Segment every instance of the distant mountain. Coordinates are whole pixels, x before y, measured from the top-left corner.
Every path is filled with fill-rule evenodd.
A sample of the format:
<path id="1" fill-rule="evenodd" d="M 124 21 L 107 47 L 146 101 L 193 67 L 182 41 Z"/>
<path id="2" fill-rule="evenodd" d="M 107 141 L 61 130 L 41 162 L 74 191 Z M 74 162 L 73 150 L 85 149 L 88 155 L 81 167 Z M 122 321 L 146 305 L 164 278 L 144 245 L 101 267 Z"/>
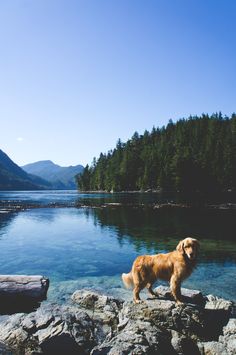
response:
<path id="1" fill-rule="evenodd" d="M 22 166 L 22 167 L 27 173 L 36 175 L 50 182 L 55 189 L 76 189 L 75 176 L 83 172 L 84 168 L 82 165 L 71 166 L 67 167 L 62 167 L 56 164 L 49 160 L 40 161 Z"/>
<path id="2" fill-rule="evenodd" d="M 51 189 L 52 187 L 50 183 L 39 177 L 27 173 L 16 164 L 9 158 L 7 154 L 0 150 L 0 190 L 32 190 L 47 189 Z"/>

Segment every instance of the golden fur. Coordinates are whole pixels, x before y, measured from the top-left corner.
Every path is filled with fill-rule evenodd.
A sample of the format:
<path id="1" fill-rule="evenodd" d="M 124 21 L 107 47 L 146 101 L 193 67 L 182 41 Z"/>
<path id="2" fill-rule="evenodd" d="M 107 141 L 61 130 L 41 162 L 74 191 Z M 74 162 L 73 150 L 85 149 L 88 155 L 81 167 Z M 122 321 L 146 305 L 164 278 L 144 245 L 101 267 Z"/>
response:
<path id="1" fill-rule="evenodd" d="M 177 303 L 181 303 L 181 282 L 189 276 L 196 265 L 199 243 L 196 239 L 190 238 L 185 238 L 184 240 L 180 241 L 175 250 L 166 254 L 146 255 L 140 256 L 135 259 L 131 271 L 127 274 L 123 273 L 122 278 L 124 285 L 128 288 L 133 287 L 133 298 L 135 303 L 139 303 L 140 299 L 139 294 L 142 289 L 146 287 L 152 296 L 158 295 L 152 290 L 153 283 L 158 279 L 169 281 L 172 294 Z"/>

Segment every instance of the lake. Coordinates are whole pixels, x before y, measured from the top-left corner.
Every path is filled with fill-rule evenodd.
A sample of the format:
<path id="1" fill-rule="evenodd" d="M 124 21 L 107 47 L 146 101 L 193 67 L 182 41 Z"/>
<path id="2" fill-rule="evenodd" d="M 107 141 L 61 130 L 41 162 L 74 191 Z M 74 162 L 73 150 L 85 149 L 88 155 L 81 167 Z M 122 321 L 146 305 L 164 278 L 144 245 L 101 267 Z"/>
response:
<path id="1" fill-rule="evenodd" d="M 48 294 L 48 301 L 62 302 L 68 299 L 75 290 L 81 288 L 90 288 L 128 299 L 132 299 L 132 291 L 124 289 L 120 279 L 120 273 L 130 271 L 132 263 L 136 256 L 142 254 L 151 254 L 170 251 L 175 248 L 179 240 L 189 236 L 199 238 L 201 245 L 201 249 L 198 267 L 190 277 L 184 282 L 183 286 L 201 290 L 205 294 L 213 294 L 236 301 L 236 240 L 235 236 L 236 224 L 236 210 L 195 209 L 183 208 L 162 208 L 156 209 L 150 208 L 150 203 L 160 203 L 172 201 L 170 196 L 161 196 L 157 194 L 79 194 L 75 191 L 37 191 L 33 192 L 0 192 L 0 274 L 41 274 L 50 278 L 50 286 Z M 11 206 L 16 204 L 27 209 L 17 211 L 11 210 Z M 59 208 L 51 208 L 53 204 L 59 205 Z M 145 298 L 146 292 L 142 291 L 141 297 Z M 26 208 L 30 204 L 34 204 L 34 208 Z"/>

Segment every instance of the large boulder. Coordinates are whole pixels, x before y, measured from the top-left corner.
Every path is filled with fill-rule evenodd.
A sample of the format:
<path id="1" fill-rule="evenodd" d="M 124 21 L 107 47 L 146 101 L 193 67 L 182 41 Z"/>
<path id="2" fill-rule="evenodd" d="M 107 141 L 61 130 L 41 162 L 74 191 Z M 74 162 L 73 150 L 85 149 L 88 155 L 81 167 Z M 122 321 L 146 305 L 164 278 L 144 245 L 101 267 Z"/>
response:
<path id="1" fill-rule="evenodd" d="M 208 295 L 207 294 L 206 299 L 205 309 L 218 310 L 220 310 L 231 311 L 231 310 L 234 306 L 232 301 L 227 300 L 217 297 L 213 295 Z"/>
<path id="2" fill-rule="evenodd" d="M 229 354 L 235 354 L 236 352 L 236 318 L 231 318 L 233 319 L 230 319 L 226 326 L 223 329 L 223 336 L 221 336 L 219 337 L 219 341 L 222 342 L 228 351 Z"/>
<path id="3" fill-rule="evenodd" d="M 197 346 L 196 345 L 198 339 L 204 339 L 205 334 L 204 323 L 204 312 L 201 308 L 185 305 L 176 307 L 175 302 L 168 300 L 164 300 L 152 299 L 136 305 L 132 302 L 125 302 L 122 309 L 119 314 L 119 321 L 117 330 L 111 338 L 107 338 L 102 344 L 93 349 L 92 355 L 105 354 L 113 355 L 134 354 L 187 354 L 195 354 Z"/>
<path id="4" fill-rule="evenodd" d="M 236 320 L 235 318 L 231 318 L 223 329 L 223 334 L 221 335 L 220 336 L 218 341 L 205 342 L 201 343 L 198 344 L 201 351 L 201 355 L 235 355 L 236 353 Z"/>
<path id="5" fill-rule="evenodd" d="M 184 302 L 186 303 L 190 303 L 199 305 L 204 306 L 206 302 L 206 299 L 199 290 L 192 290 L 184 288 L 181 288 L 181 294 Z M 169 287 L 161 285 L 157 287 L 156 287 L 154 291 L 158 295 L 158 299 L 159 298 L 174 300 L 172 295 L 171 292 L 170 287 Z"/>
<path id="6" fill-rule="evenodd" d="M 236 332 L 231 320 L 229 325 L 226 325 L 231 315 L 233 303 L 211 296 L 205 297 L 198 291 L 194 291 L 183 289 L 181 290 L 185 300 L 189 302 L 179 306 L 173 301 L 172 302 L 169 288 L 159 287 L 154 291 L 158 291 L 158 298 L 149 299 L 139 304 L 135 304 L 132 302 L 124 302 L 122 308 L 119 312 L 119 322 L 116 330 L 110 333 L 102 343 L 94 348 L 91 353 L 93 355 L 109 355 L 142 354 L 185 355 L 214 354 L 214 352 L 210 353 L 211 349 L 225 355 L 229 355 L 233 354 L 230 349 L 234 346 Z M 222 338 L 219 338 L 220 333 Z"/>
<path id="7" fill-rule="evenodd" d="M 6 345 L 0 342 L 0 354 L 3 355 L 12 355 L 12 353 Z"/>
<path id="8" fill-rule="evenodd" d="M 45 305 L 35 312 L 28 314 L 17 314 L 11 316 L 0 324 L 0 341 L 7 345 L 17 354 L 64 354 L 88 354 L 93 347 L 98 343 L 96 332 L 96 326 L 92 319 L 84 312 L 77 308 L 69 306 Z"/>
<path id="9" fill-rule="evenodd" d="M 150 354 L 166 354 L 170 355 L 174 354 L 173 349 L 171 345 L 171 337 L 169 333 L 165 329 L 161 329 L 150 322 L 140 321 L 138 322 L 128 322 L 125 328 L 109 337 L 100 345 L 96 347 L 92 350 L 91 355 L 106 355 L 104 354 L 114 355 L 137 354 L 141 355 Z"/>
<path id="10" fill-rule="evenodd" d="M 109 327 L 106 329 L 116 329 L 119 319 L 119 313 L 122 308 L 124 301 L 110 296 L 100 294 L 96 292 L 88 290 L 78 290 L 72 294 L 72 300 L 73 302 L 78 305 L 82 308 L 95 319 L 102 322 L 102 325 Z"/>

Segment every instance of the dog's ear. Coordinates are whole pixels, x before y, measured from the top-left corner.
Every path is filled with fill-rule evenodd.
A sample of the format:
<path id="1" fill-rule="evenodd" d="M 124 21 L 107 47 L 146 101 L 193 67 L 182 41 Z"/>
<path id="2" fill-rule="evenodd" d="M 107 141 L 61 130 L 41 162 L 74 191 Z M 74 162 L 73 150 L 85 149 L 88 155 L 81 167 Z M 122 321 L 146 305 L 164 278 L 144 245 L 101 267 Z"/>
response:
<path id="1" fill-rule="evenodd" d="M 176 248 L 177 251 L 183 254 L 184 254 L 184 240 L 181 240 L 178 244 Z"/>

